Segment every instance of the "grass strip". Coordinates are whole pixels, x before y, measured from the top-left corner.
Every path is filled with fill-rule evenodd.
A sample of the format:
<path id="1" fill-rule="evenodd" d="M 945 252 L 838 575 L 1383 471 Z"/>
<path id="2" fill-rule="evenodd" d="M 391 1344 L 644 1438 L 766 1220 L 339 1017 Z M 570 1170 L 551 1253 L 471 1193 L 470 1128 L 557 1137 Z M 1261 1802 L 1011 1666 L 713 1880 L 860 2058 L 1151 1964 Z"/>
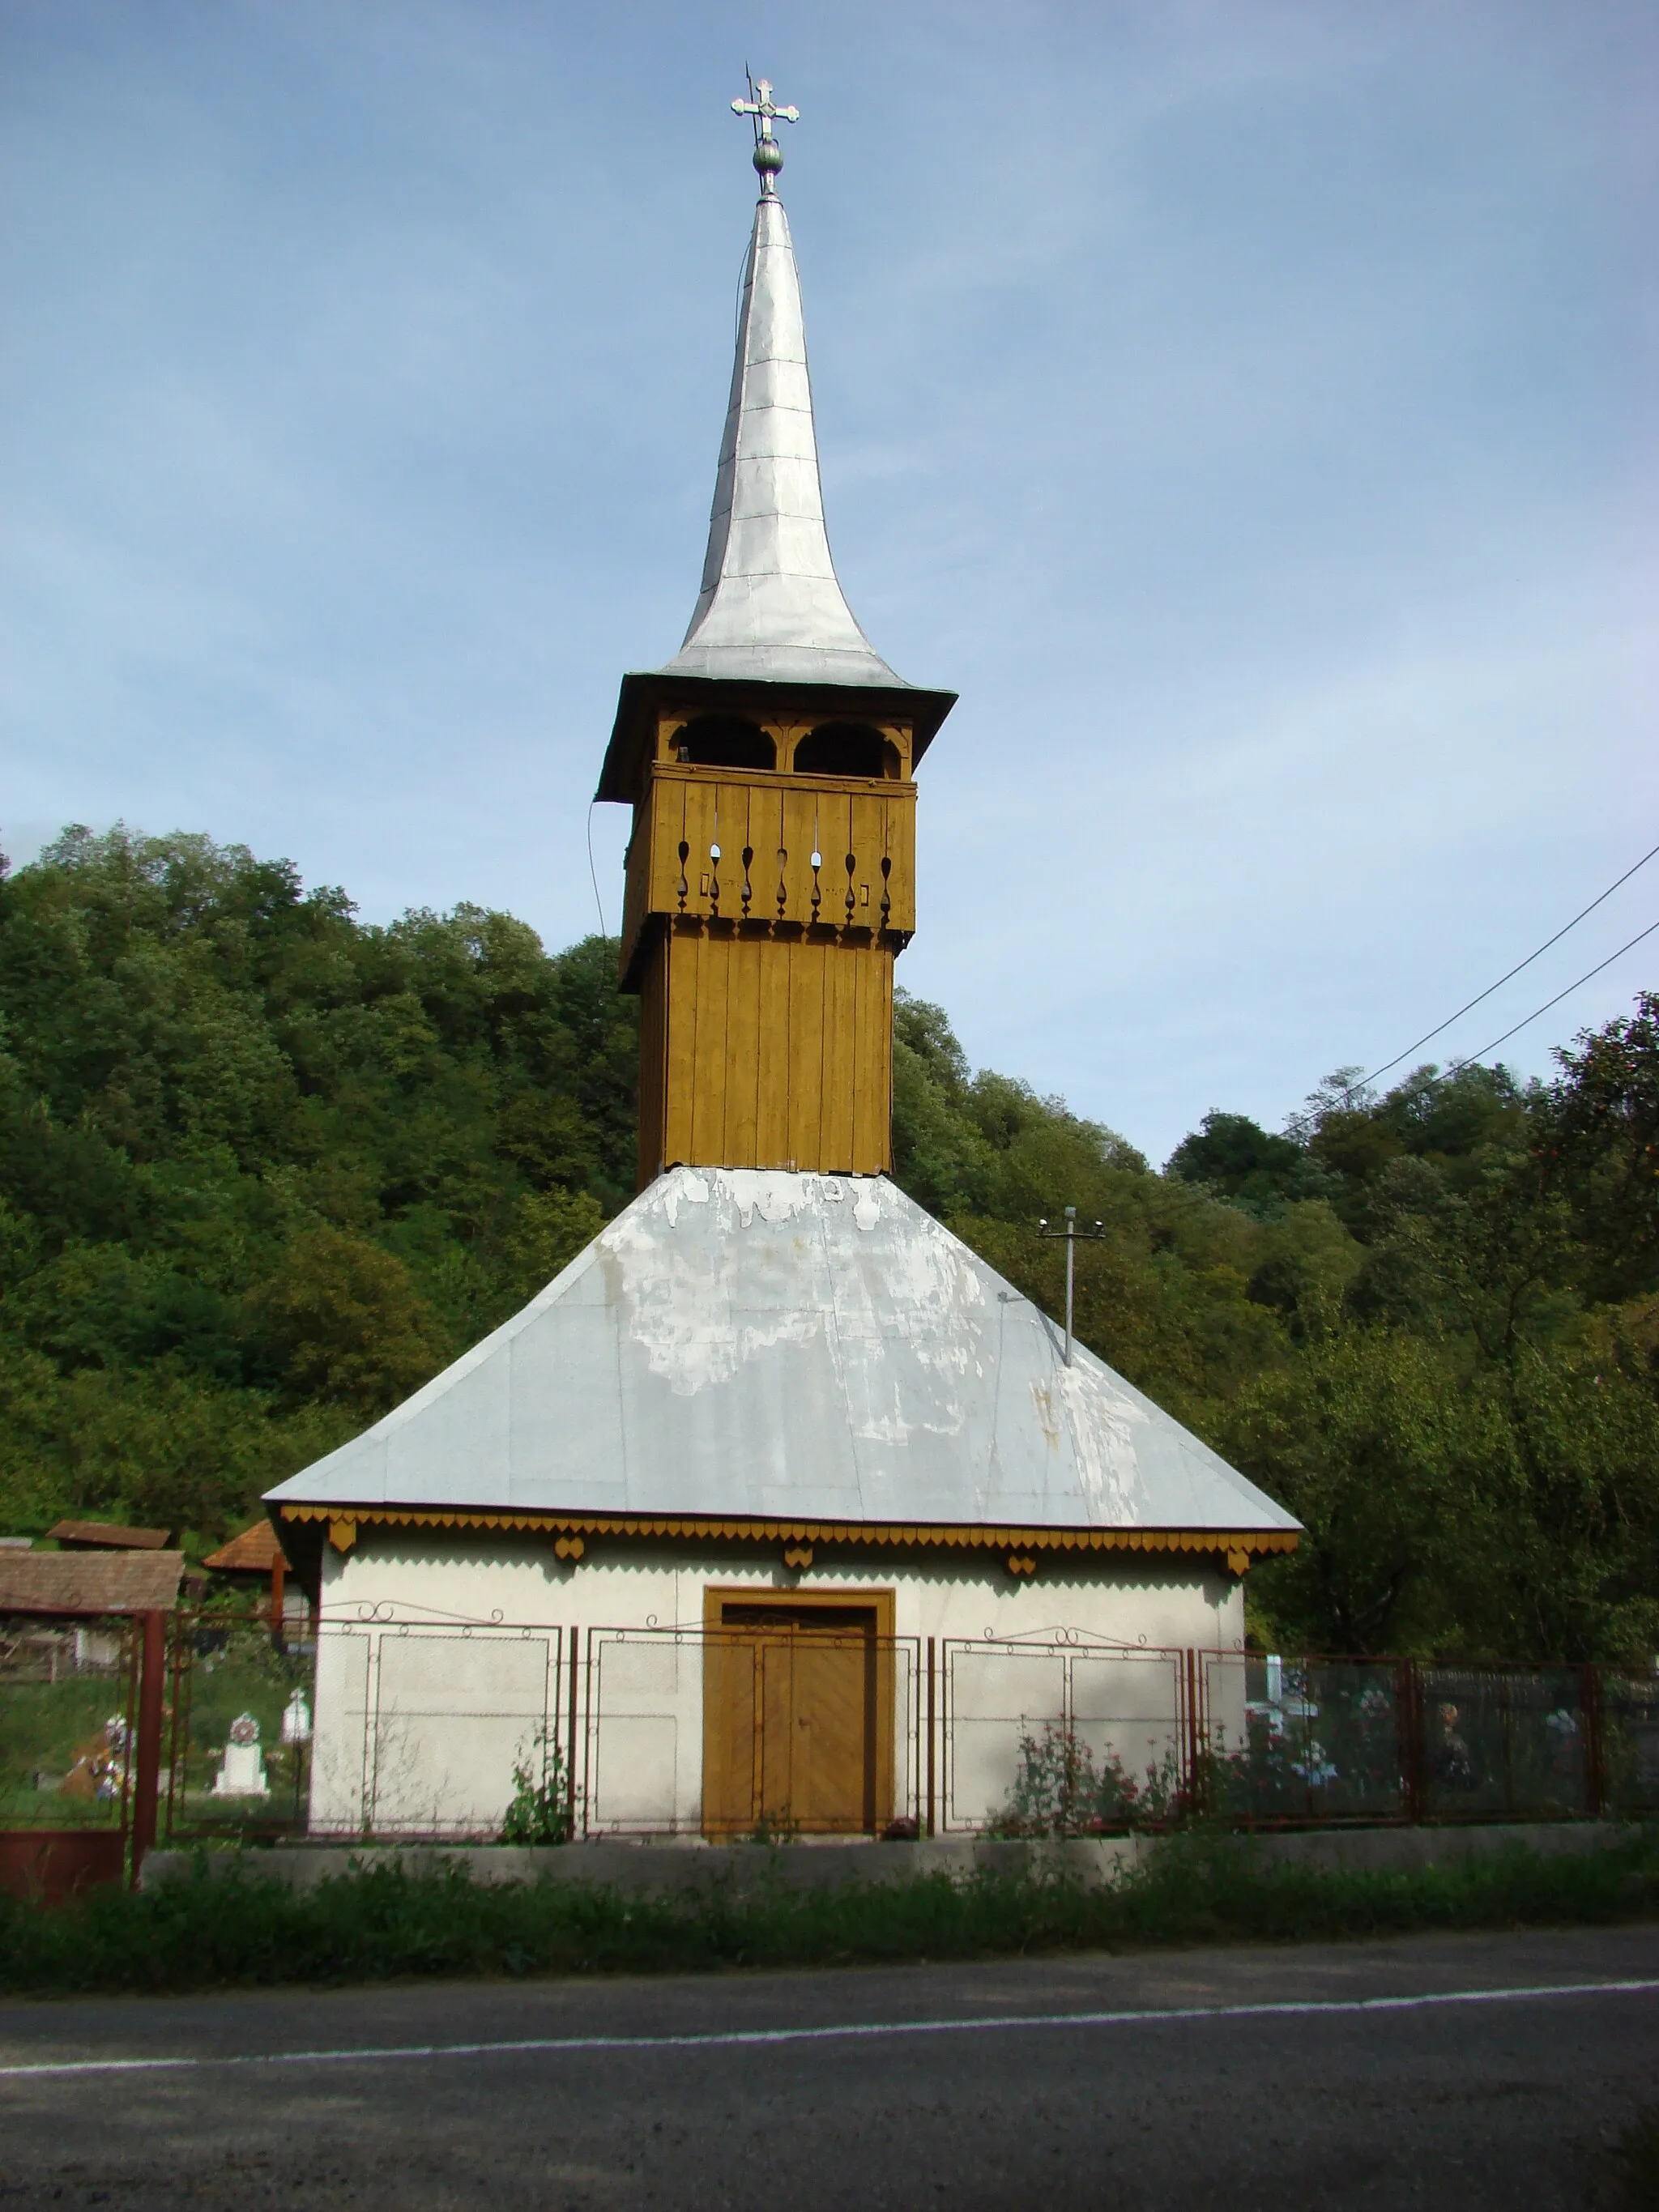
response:
<path id="1" fill-rule="evenodd" d="M 367 1984 L 398 1978 L 632 1973 L 930 1960 L 1240 1941 L 1288 1942 L 1533 1925 L 1592 1925 L 1659 1916 L 1659 1832 L 1646 1832 L 1589 1854 L 1546 1856 L 1521 1845 L 1413 1869 L 1338 1870 L 1269 1862 L 1247 1841 L 1198 1834 L 1172 1838 L 1109 1887 L 1040 1874 L 933 1874 L 888 1886 L 800 1890 L 766 1878 L 740 1891 L 724 1882 L 688 1895 L 638 1895 L 545 1878 L 507 1886 L 474 1883 L 458 1863 L 412 1874 L 395 1862 L 357 1869 L 301 1892 L 259 1875 L 257 1853 L 220 1872 L 201 1859 L 191 1874 L 137 1894 L 106 1887 L 56 1910 L 0 1898 L 0 1989 L 10 1995 L 185 1991 L 237 1986 Z"/>

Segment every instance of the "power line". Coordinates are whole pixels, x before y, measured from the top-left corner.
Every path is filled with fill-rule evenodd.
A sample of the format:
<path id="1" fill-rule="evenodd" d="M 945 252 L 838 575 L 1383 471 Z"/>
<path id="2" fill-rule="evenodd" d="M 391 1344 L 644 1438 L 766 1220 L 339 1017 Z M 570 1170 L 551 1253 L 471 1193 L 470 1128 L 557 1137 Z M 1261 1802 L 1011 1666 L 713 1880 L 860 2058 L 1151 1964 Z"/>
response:
<path id="1" fill-rule="evenodd" d="M 1448 1073 L 1452 1073 L 1480 1060 L 1554 1006 L 1636 945 L 1659 931 L 1659 921 L 1656 921 L 1533 1013 L 1477 1052 L 1453 1063 Z"/>
<path id="2" fill-rule="evenodd" d="M 1361 1089 L 1381 1075 L 1389 1072 L 1455 1023 L 1465 1014 L 1484 1001 L 1539 958 L 1605 901 L 1625 883 L 1659 854 L 1659 845 L 1655 846 L 1571 920 L 1531 954 L 1486 989 L 1389 1061 L 1374 1069 L 1347 1088 L 1351 1091 Z M 1549 1009 L 1544 1006 L 1535 1014 L 1528 1018 L 1528 1023 Z M 1494 1042 L 1505 1042 L 1507 1036 L 1516 1033 L 1516 1030 L 1512 1030 Z M 1568 994 L 1565 992 L 1548 1003 L 1553 1006 Z M 1516 1029 L 1526 1026 L 1526 1022 L 1516 1025 Z M 1487 1046 L 1482 1051 L 1493 1049 L 1493 1046 Z M 1599 969 L 1590 971 L 1591 975 L 1601 972 Z M 1617 958 L 1620 955 L 1615 954 L 1609 958 Z M 1457 1064 L 1467 1065 L 1469 1061 L 1466 1060 Z M 1632 944 L 1642 940 L 1638 939 L 1632 940 Z M 1610 960 L 1601 964 L 1610 964 Z"/>
<path id="3" fill-rule="evenodd" d="M 586 832 L 587 855 L 590 866 L 590 874 L 599 913 L 601 937 L 605 939 L 606 933 L 603 903 L 599 884 L 592 844 L 592 826 L 594 808 L 599 802 L 595 800 L 590 804 L 587 817 Z"/>

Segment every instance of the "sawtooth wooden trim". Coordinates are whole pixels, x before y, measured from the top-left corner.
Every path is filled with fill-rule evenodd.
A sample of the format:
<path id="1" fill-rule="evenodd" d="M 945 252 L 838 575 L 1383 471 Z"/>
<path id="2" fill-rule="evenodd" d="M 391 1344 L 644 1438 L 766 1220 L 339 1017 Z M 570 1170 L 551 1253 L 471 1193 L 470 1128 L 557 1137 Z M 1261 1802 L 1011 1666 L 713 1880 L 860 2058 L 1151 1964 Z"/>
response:
<path id="1" fill-rule="evenodd" d="M 1191 1553 L 1223 1557 L 1238 1572 L 1255 1559 L 1296 1551 L 1297 1532 L 1126 1528 L 1042 1528 L 988 1524 L 872 1523 L 678 1516 L 616 1516 L 349 1505 L 282 1504 L 277 1510 L 287 1522 L 326 1523 L 352 1542 L 357 1525 L 506 1530 L 562 1536 L 707 1540 L 1000 1552 L 1068 1552 Z"/>

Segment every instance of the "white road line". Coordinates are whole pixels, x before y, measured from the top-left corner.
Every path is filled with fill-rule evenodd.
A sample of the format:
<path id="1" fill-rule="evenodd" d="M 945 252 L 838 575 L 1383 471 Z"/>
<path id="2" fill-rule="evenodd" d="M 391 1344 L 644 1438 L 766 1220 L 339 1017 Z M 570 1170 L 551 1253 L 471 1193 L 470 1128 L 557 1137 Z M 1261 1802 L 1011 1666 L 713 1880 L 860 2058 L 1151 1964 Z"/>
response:
<path id="1" fill-rule="evenodd" d="M 1240 2004 L 978 2017 L 712 2032 L 677 2035 L 591 2036 L 307 2050 L 220 2056 L 99 2058 L 0 2066 L 0 2080 L 160 2071 L 220 2070 L 234 2068 L 362 2063 L 507 2055 L 702 2050 L 823 2041 L 1042 2029 L 1080 2029 L 1185 2022 L 1382 2014 L 1450 2006 L 1510 2003 L 1583 1996 L 1659 1992 L 1659 1978 L 1427 1993 L 1346 2000 L 1283 2001 Z"/>

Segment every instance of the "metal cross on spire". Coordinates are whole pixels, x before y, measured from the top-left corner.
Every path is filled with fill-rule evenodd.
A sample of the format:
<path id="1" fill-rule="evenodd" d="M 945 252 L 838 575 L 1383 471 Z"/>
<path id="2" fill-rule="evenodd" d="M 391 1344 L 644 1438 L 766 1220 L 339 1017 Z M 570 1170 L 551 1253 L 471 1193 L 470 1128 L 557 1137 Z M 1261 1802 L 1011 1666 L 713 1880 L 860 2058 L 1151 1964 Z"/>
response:
<path id="1" fill-rule="evenodd" d="M 760 178 L 762 198 L 776 198 L 775 178 L 783 163 L 783 150 L 775 137 L 772 127 L 775 118 L 796 123 L 800 118 L 795 106 L 777 106 L 772 98 L 774 88 L 764 77 L 757 82 L 749 77 L 750 99 L 732 101 L 732 112 L 750 117 L 754 120 L 755 143 L 752 163 Z"/>

